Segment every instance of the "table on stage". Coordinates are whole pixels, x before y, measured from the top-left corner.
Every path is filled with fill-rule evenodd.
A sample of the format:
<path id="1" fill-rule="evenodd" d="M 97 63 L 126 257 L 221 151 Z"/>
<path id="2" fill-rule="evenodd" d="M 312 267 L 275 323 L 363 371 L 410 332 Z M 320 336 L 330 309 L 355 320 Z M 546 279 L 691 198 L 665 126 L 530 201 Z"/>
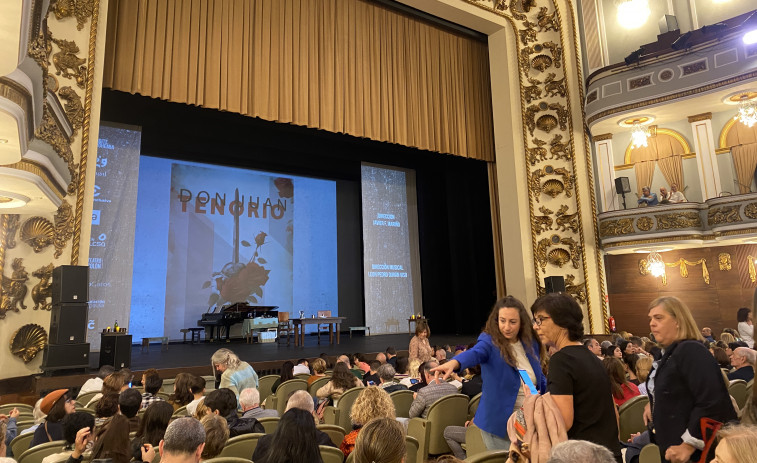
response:
<path id="1" fill-rule="evenodd" d="M 336 344 L 339 344 L 340 340 L 340 330 L 339 330 L 341 322 L 347 318 L 345 317 L 319 317 L 317 318 L 292 318 L 289 320 L 293 323 L 295 335 L 295 346 L 301 345 L 304 346 L 304 325 L 311 324 L 329 324 L 329 343 L 334 344 L 334 331 L 336 331 Z"/>
<path id="2" fill-rule="evenodd" d="M 411 327 L 411 323 L 416 323 L 420 321 L 424 321 L 424 322 L 428 323 L 428 319 L 424 317 L 415 317 L 413 318 L 409 318 L 407 319 L 408 323 L 408 332 L 412 334 Z"/>

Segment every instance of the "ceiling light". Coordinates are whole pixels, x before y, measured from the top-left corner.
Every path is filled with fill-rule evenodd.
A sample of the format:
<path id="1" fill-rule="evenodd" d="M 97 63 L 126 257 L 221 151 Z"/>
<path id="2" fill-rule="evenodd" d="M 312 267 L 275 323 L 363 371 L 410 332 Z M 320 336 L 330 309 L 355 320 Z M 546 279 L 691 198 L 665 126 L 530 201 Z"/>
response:
<path id="1" fill-rule="evenodd" d="M 20 194 L 4 191 L 0 190 L 0 209 L 9 209 L 14 208 L 21 207 L 27 204 L 30 200 L 30 198 Z"/>
<path id="2" fill-rule="evenodd" d="M 6 144 L 8 143 L 8 139 L 6 139 L 0 138 L 0 144 Z"/>
<path id="3" fill-rule="evenodd" d="M 744 44 L 749 45 L 751 45 L 757 43 L 757 30 L 753 30 L 745 33 L 742 39 Z"/>
<path id="4" fill-rule="evenodd" d="M 665 274 L 665 264 L 660 254 L 653 250 L 649 254 L 647 258 L 647 262 L 650 273 L 655 277 L 659 277 Z"/>
<path id="5" fill-rule="evenodd" d="M 633 128 L 631 134 L 632 145 L 634 149 L 635 148 L 647 147 L 648 145 L 647 139 L 650 137 L 650 133 L 645 127 L 640 124 L 640 121 L 636 120 L 633 124 Z"/>
<path id="6" fill-rule="evenodd" d="M 741 95 L 738 112 L 734 119 L 740 122 L 744 125 L 749 128 L 753 127 L 757 122 L 757 104 L 754 99 L 751 99 L 748 94 Z"/>
<path id="7" fill-rule="evenodd" d="M 643 25 L 651 14 L 648 2 L 648 0 L 626 0 L 618 5 L 617 14 L 618 23 L 626 29 L 634 29 Z"/>

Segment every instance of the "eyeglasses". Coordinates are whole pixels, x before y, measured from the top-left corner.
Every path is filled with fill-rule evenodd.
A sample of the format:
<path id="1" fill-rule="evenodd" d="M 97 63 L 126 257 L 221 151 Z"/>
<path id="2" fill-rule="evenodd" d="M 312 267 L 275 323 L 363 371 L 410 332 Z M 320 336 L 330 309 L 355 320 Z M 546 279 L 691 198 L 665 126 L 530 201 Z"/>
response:
<path id="1" fill-rule="evenodd" d="M 549 317 L 548 316 L 544 317 L 536 317 L 534 320 L 534 324 L 538 326 L 541 326 L 544 320 L 550 319 L 553 317 Z"/>

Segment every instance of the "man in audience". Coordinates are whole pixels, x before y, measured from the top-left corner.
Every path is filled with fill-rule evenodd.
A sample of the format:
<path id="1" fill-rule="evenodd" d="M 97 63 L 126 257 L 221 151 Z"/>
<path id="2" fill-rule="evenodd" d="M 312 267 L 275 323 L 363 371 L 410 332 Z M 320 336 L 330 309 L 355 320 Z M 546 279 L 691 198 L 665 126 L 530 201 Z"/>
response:
<path id="1" fill-rule="evenodd" d="M 48 456 L 42 459 L 42 463 L 61 462 L 65 461 L 73 453 L 76 442 L 78 436 L 80 441 L 83 439 L 82 434 L 86 434 L 88 439 L 92 439 L 94 435 L 95 419 L 93 415 L 85 412 L 75 412 L 65 416 L 61 422 L 63 429 L 63 434 L 66 445 L 62 452 Z M 84 431 L 81 434 L 80 430 Z"/>
<path id="2" fill-rule="evenodd" d="M 396 369 L 396 351 L 394 347 L 390 346 L 386 348 L 386 362 L 389 363 L 392 367 Z"/>
<path id="3" fill-rule="evenodd" d="M 638 355 L 646 355 L 644 349 L 643 350 L 644 344 L 644 343 L 641 337 L 636 336 L 632 336 L 628 338 L 629 342 L 633 344 L 634 353 Z"/>
<path id="4" fill-rule="evenodd" d="M 590 338 L 584 341 L 584 346 L 596 356 L 601 360 L 603 359 L 602 353 L 602 349 L 600 344 L 595 338 Z"/>
<path id="5" fill-rule="evenodd" d="M 262 424 L 254 417 L 240 418 L 237 415 L 237 400 L 236 396 L 232 390 L 227 388 L 222 388 L 213 391 L 208 394 L 204 400 L 204 404 L 210 411 L 226 419 L 229 427 L 230 437 L 251 433 L 264 433 L 265 430 Z"/>
<path id="6" fill-rule="evenodd" d="M 173 421 L 169 424 L 159 446 L 160 458 L 161 463 L 199 463 L 205 444 L 205 431 L 201 423 L 197 419 L 190 417 L 184 417 Z M 155 456 L 155 450 L 151 444 L 145 444 L 142 453 L 142 461 L 151 462 Z"/>
<path id="7" fill-rule="evenodd" d="M 373 360 L 368 363 L 369 367 L 369 371 L 364 375 L 363 379 L 363 383 L 365 386 L 372 385 L 378 385 L 380 381 L 377 374 L 377 370 L 382 364 L 377 360 Z M 369 384 L 369 381 L 373 383 L 374 384 Z"/>
<path id="8" fill-rule="evenodd" d="M 315 413 L 313 397 L 306 390 L 298 390 L 293 393 L 288 400 L 285 412 L 294 408 L 304 410 L 312 415 L 317 423 L 318 420 Z M 336 447 L 327 433 L 320 430 L 316 429 L 316 438 L 318 445 L 324 445 Z M 262 443 L 263 439 L 270 438 L 271 435 L 267 435 L 261 438 L 260 443 Z"/>
<path id="9" fill-rule="evenodd" d="M 435 357 L 437 360 L 438 361 L 446 360 L 446 352 L 443 348 L 439 347 L 441 348 L 436 349 L 435 353 Z"/>
<path id="10" fill-rule="evenodd" d="M 709 342 L 715 342 L 715 340 L 712 335 L 712 331 L 710 327 L 706 327 L 702 328 L 702 334 L 705 340 Z"/>
<path id="11" fill-rule="evenodd" d="M 387 362 L 386 355 L 383 353 L 378 353 L 375 358 L 375 360 L 379 361 L 380 364 L 384 364 Z"/>
<path id="12" fill-rule="evenodd" d="M 278 412 L 274 409 L 263 409 L 260 405 L 260 397 L 258 389 L 246 388 L 240 393 L 239 402 L 243 412 L 242 419 L 251 418 L 257 419 L 265 417 L 278 417 Z"/>
<path id="13" fill-rule="evenodd" d="M 613 463 L 616 461 L 611 452 L 606 448 L 588 441 L 578 440 L 568 440 L 555 445 L 552 449 L 550 459 L 546 463 L 582 463 L 586 462 L 599 463 Z"/>
<path id="14" fill-rule="evenodd" d="M 394 368 L 388 363 L 380 366 L 377 370 L 377 374 L 379 378 L 380 383 L 380 387 L 384 389 L 387 393 L 391 393 L 400 390 L 406 390 L 407 387 L 394 381 L 394 379 L 396 372 Z"/>
<path id="15" fill-rule="evenodd" d="M 661 186 L 659 190 L 660 194 L 658 198 L 661 204 L 668 204 L 669 202 L 669 194 L 666 188 Z"/>
<path id="16" fill-rule="evenodd" d="M 293 370 L 293 374 L 295 375 L 300 374 L 305 374 L 309 375 L 311 374 L 309 366 L 307 359 L 299 359 Z"/>
<path id="17" fill-rule="evenodd" d="M 137 414 L 141 407 L 142 397 L 138 390 L 129 388 L 119 394 L 119 409 L 122 415 L 129 419 L 129 432 L 137 432 L 139 425 L 139 420 Z"/>
<path id="18" fill-rule="evenodd" d="M 337 362 L 341 362 L 344 363 L 351 369 L 352 367 L 349 356 L 345 354 L 341 354 L 337 359 Z"/>
<path id="19" fill-rule="evenodd" d="M 727 375 L 729 380 L 743 379 L 744 381 L 748 382 L 754 378 L 754 368 L 757 358 L 757 352 L 747 347 L 738 347 L 733 352 L 731 356 L 731 365 L 736 369 Z"/>
<path id="20" fill-rule="evenodd" d="M 671 191 L 668 199 L 670 203 L 678 203 L 687 202 L 687 200 L 684 196 L 683 193 L 678 190 L 678 185 L 674 183 L 675 184 L 671 184 Z"/>
<path id="21" fill-rule="evenodd" d="M 143 373 L 142 382 L 145 391 L 142 395 L 141 409 L 146 409 L 151 404 L 157 401 L 164 400 L 156 394 L 161 390 L 163 382 L 156 369 L 148 369 Z"/>
<path id="22" fill-rule="evenodd" d="M 642 190 L 643 195 L 639 198 L 637 202 L 639 206 L 651 206 L 658 205 L 658 199 L 656 193 L 652 192 L 648 186 L 644 186 Z"/>
<path id="23" fill-rule="evenodd" d="M 103 365 L 99 370 L 97 376 L 93 378 L 88 379 L 81 387 L 77 397 L 79 397 L 86 393 L 93 392 L 102 392 L 103 380 L 115 371 L 114 367 L 110 365 Z"/>
<path id="24" fill-rule="evenodd" d="M 410 419 L 419 416 L 426 419 L 429 407 L 437 400 L 448 395 L 457 394 L 459 390 L 455 386 L 445 381 L 438 378 L 438 373 L 434 374 L 429 371 L 435 368 L 440 364 L 432 359 L 424 364 L 423 372 L 427 385 L 418 391 L 414 396 L 414 400 L 410 407 L 409 414 Z"/>

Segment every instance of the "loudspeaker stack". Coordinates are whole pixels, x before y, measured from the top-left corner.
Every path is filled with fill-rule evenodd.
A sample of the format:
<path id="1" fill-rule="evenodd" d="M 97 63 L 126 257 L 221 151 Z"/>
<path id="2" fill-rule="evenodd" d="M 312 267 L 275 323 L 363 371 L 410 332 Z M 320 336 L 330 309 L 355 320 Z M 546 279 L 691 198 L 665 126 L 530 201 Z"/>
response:
<path id="1" fill-rule="evenodd" d="M 561 292 L 565 292 L 565 282 L 564 277 L 560 276 L 550 276 L 544 278 L 545 288 L 545 293 Z"/>
<path id="2" fill-rule="evenodd" d="M 52 292 L 52 310 L 48 344 L 43 353 L 43 362 L 41 368 L 46 371 L 51 370 L 85 368 L 89 367 L 89 357 L 90 345 L 86 341 L 88 313 L 88 266 L 68 266 L 64 265 L 53 269 Z"/>

